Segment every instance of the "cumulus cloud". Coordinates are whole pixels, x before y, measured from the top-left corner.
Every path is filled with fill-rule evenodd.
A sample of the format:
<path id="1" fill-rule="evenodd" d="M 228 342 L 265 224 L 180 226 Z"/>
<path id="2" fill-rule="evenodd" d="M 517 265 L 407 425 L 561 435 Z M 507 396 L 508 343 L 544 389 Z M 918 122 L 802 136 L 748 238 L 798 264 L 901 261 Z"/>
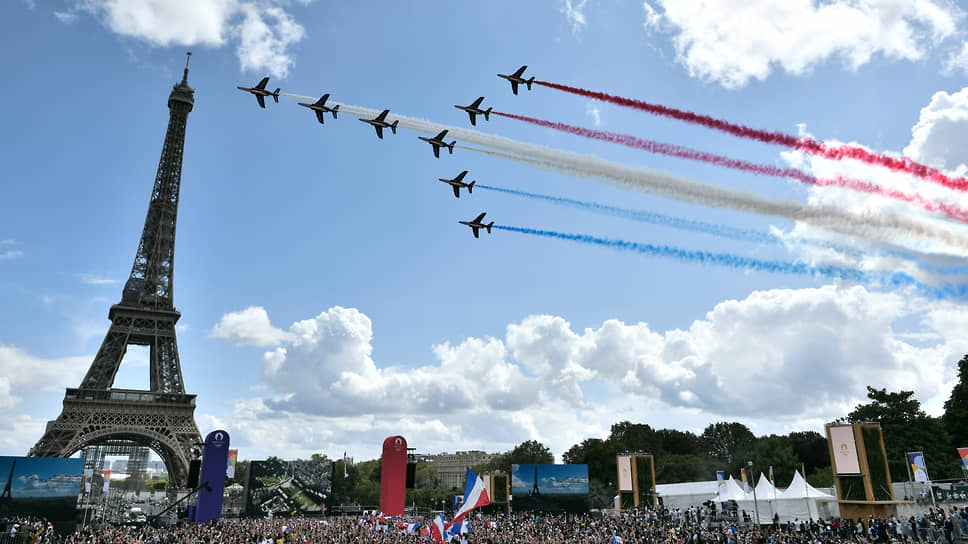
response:
<path id="1" fill-rule="evenodd" d="M 902 0 L 834 0 L 827 2 L 812 0 L 792 0 L 781 2 L 770 0 L 719 0 L 708 2 L 680 2 L 672 0 L 654 0 L 654 4 L 662 8 L 662 13 L 647 2 L 643 4 L 646 29 L 671 31 L 679 62 L 687 67 L 692 76 L 718 83 L 728 88 L 742 87 L 752 79 L 764 80 L 776 67 L 795 75 L 804 74 L 817 64 L 835 58 L 855 70 L 878 55 L 893 59 L 917 61 L 935 44 L 953 35 L 963 14 L 957 7 L 939 0 L 906 1 Z"/>
<path id="2" fill-rule="evenodd" d="M 912 138 L 910 143 L 904 150 L 904 154 L 920 162 L 962 175 L 968 171 L 968 148 L 965 144 L 968 139 L 968 86 L 960 91 L 950 94 L 943 91 L 936 92 L 931 99 L 930 103 L 921 110 L 919 120 L 912 130 Z"/>
<path id="3" fill-rule="evenodd" d="M 571 0 L 565 0 L 565 5 L 561 10 L 572 25 L 573 33 L 577 34 L 581 32 L 587 24 L 587 20 L 584 13 L 584 10 L 587 0 L 581 0 L 576 5 Z"/>
<path id="4" fill-rule="evenodd" d="M 0 396 L 0 411 L 16 407 L 21 403 L 23 396 L 39 391 L 61 391 L 67 387 L 74 387 L 80 382 L 92 359 L 88 356 L 53 359 L 44 359 L 33 355 L 15 346 L 0 343 Z"/>
<path id="5" fill-rule="evenodd" d="M 951 55 L 948 59 L 945 65 L 945 70 L 950 73 L 957 73 L 959 72 L 968 76 L 968 42 L 965 42 L 959 52 Z"/>
<path id="6" fill-rule="evenodd" d="M 655 330 L 648 324 L 610 320 L 578 330 L 562 316 L 534 315 L 508 325 L 504 338 L 466 338 L 457 343 L 445 342 L 432 347 L 434 361 L 418 367 L 402 367 L 372 359 L 373 326 L 368 316 L 353 308 L 335 307 L 291 326 L 277 347 L 264 353 L 262 377 L 269 396 L 238 400 L 231 416 L 218 418 L 237 426 L 245 442 L 286 444 L 298 453 L 359 448 L 360 455 L 373 455 L 372 446 L 391 434 L 403 434 L 426 451 L 479 448 L 494 451 L 531 439 L 541 440 L 558 453 L 589 436 L 603 436 L 611 424 L 624 418 L 697 431 L 714 421 L 739 420 L 762 433 L 814 427 L 841 416 L 865 399 L 866 386 L 914 389 L 927 408 L 938 411 L 955 378 L 955 363 L 968 349 L 968 340 L 960 340 L 968 317 L 961 306 L 850 287 L 826 286 L 813 289 L 756 291 L 744 299 L 723 301 L 685 329 Z M 911 339 L 902 325 L 916 322 L 925 334 Z"/>
<path id="7" fill-rule="evenodd" d="M 242 70 L 265 71 L 276 77 L 285 77 L 293 63 L 290 47 L 299 42 L 304 35 L 303 28 L 281 7 L 287 3 L 280 0 L 252 1 L 238 0 L 72 0 L 71 8 L 53 13 L 63 23 L 73 23 L 79 13 L 87 13 L 99 20 L 112 32 L 157 47 L 202 45 L 220 47 L 234 41 Z"/>
<path id="8" fill-rule="evenodd" d="M 286 336 L 285 331 L 272 326 L 269 320 L 267 312 L 264 308 L 254 306 L 238 312 L 232 312 L 224 314 L 220 322 L 214 326 L 211 332 L 211 336 L 218 338 L 233 340 L 240 344 L 244 344 L 265 347 L 279 344 Z"/>

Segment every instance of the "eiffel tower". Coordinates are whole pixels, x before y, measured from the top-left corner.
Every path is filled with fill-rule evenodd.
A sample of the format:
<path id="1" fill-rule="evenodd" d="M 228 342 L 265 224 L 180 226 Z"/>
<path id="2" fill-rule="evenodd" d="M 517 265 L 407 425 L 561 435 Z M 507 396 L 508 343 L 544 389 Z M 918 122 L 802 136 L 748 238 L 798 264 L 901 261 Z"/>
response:
<path id="1" fill-rule="evenodd" d="M 68 457 L 86 447 L 127 445 L 134 449 L 148 447 L 162 458 L 168 468 L 170 487 L 183 487 L 187 484 L 189 463 L 202 440 L 194 419 L 195 395 L 186 394 L 177 350 L 175 326 L 181 314 L 173 306 L 173 276 L 176 221 L 187 118 L 194 105 L 194 90 L 187 84 L 189 52 L 183 79 L 175 85 L 168 98 L 170 118 L 143 230 L 131 273 L 123 289 L 121 301 L 111 307 L 108 315 L 111 325 L 92 364 L 78 388 L 67 388 L 62 411 L 56 420 L 48 422 L 46 432 L 27 455 L 45 457 Z M 116 389 L 112 386 L 127 348 L 131 345 L 149 347 L 150 391 Z"/>

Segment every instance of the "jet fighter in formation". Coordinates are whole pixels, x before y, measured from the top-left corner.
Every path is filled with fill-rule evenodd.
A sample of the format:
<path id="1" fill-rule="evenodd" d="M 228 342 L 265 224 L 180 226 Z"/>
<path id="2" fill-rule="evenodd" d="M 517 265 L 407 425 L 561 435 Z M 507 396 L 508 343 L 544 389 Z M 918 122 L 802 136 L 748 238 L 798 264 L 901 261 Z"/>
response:
<path id="1" fill-rule="evenodd" d="M 525 84 L 529 92 L 535 79 L 533 75 L 529 80 L 522 77 L 523 72 L 528 68 L 524 65 L 511 75 L 497 74 L 500 77 L 506 79 L 510 82 L 513 94 L 518 95 L 518 84 Z"/>
<path id="2" fill-rule="evenodd" d="M 279 101 L 280 88 L 275 89 L 272 93 L 265 88 L 270 78 L 265 76 L 255 87 L 246 87 L 238 86 L 237 89 L 249 92 L 255 96 L 261 108 L 265 108 L 265 97 L 272 96 L 277 104 Z"/>
<path id="3" fill-rule="evenodd" d="M 395 120 L 392 124 L 385 121 L 386 118 L 389 112 L 389 109 L 382 111 L 375 119 L 358 119 L 361 121 L 370 124 L 375 128 L 378 138 L 383 139 L 383 128 L 390 128 L 393 134 L 396 134 L 396 130 L 399 120 Z"/>
<path id="4" fill-rule="evenodd" d="M 439 178 L 440 181 L 451 185 L 456 198 L 460 198 L 460 188 L 467 188 L 468 193 L 471 193 L 476 180 L 469 183 L 462 182 L 463 179 L 469 171 L 465 170 L 452 179 Z"/>
<path id="5" fill-rule="evenodd" d="M 298 105 L 309 108 L 314 111 L 319 122 L 319 123 L 324 124 L 324 113 L 331 112 L 334 119 L 336 119 L 339 108 L 338 104 L 331 108 L 324 105 L 325 104 L 330 95 L 325 93 L 319 100 L 312 104 L 299 102 Z"/>
<path id="6" fill-rule="evenodd" d="M 454 105 L 455 108 L 466 111 L 468 114 L 472 125 L 476 126 L 476 115 L 480 114 L 484 116 L 486 122 L 489 120 L 489 115 L 494 108 L 490 107 L 486 110 L 480 109 L 480 105 L 484 99 L 483 95 L 477 99 L 471 104 L 467 106 Z"/>
<path id="7" fill-rule="evenodd" d="M 439 152 L 441 147 L 445 147 L 448 148 L 450 154 L 453 154 L 453 150 L 456 140 L 455 140 L 448 144 L 444 141 L 444 139 L 448 131 L 443 129 L 439 134 L 432 138 L 418 136 L 418 138 L 429 143 L 433 146 L 433 150 L 435 157 L 439 158 Z"/>
<path id="8" fill-rule="evenodd" d="M 494 220 L 486 224 L 482 222 L 487 212 L 483 212 L 473 220 L 467 221 L 457 221 L 461 224 L 468 226 L 472 229 L 475 238 L 479 238 L 479 231 L 482 227 L 489 233 L 491 233 L 491 229 L 494 224 Z"/>

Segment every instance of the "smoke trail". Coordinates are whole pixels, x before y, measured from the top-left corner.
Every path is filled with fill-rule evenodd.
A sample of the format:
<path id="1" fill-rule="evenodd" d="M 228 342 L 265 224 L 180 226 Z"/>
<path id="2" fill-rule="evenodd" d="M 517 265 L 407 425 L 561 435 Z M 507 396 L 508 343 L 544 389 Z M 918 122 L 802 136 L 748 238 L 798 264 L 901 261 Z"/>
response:
<path id="1" fill-rule="evenodd" d="M 904 273 L 892 272 L 882 273 L 868 272 L 830 265 L 813 266 L 802 263 L 797 263 L 763 260 L 726 253 L 718 253 L 680 248 L 672 246 L 650 244 L 596 237 L 588 235 L 565 233 L 495 224 L 492 228 L 501 230 L 571 241 L 649 255 L 674 259 L 689 263 L 715 264 L 731 268 L 844 280 L 862 283 L 895 287 L 913 287 L 926 296 L 938 299 L 965 299 L 968 294 L 968 286 L 945 284 L 940 287 L 927 285 Z"/>
<path id="2" fill-rule="evenodd" d="M 756 129 L 708 116 L 642 101 L 535 79 L 535 84 L 601 101 L 631 108 L 661 116 L 668 117 L 720 131 L 736 136 L 769 144 L 781 145 L 834 160 L 841 160 L 847 158 L 885 167 L 892 171 L 908 173 L 958 191 L 968 190 L 968 178 L 953 178 L 936 169 L 907 158 L 896 158 L 885 154 L 872 152 L 857 146 L 845 145 L 832 146 L 812 138 L 801 138 L 787 134 Z"/>
<path id="3" fill-rule="evenodd" d="M 777 235 L 749 229 L 743 229 L 721 224 L 716 224 L 666 215 L 648 211 L 612 206 L 595 202 L 583 201 L 482 184 L 476 184 L 476 188 L 539 200 L 591 212 L 682 230 L 707 234 L 740 241 L 781 245 L 785 245 L 784 239 Z M 944 275 L 968 273 L 968 266 L 937 266 L 922 262 L 919 256 L 911 253 L 894 250 L 864 250 L 833 243 L 825 240 L 798 238 L 795 243 L 830 250 L 854 257 L 872 256 L 877 257 L 894 257 L 912 261 L 919 267 L 927 271 Z"/>
<path id="4" fill-rule="evenodd" d="M 401 127 L 429 134 L 435 134 L 442 130 L 449 130 L 449 137 L 506 152 L 513 155 L 497 154 L 502 158 L 530 165 L 541 163 L 539 167 L 560 173 L 696 204 L 786 218 L 795 221 L 802 221 L 848 234 L 878 240 L 891 240 L 899 236 L 928 237 L 963 250 L 968 249 L 968 238 L 919 220 L 888 215 L 869 209 L 856 213 L 827 205 L 804 205 L 797 202 L 764 197 L 747 192 L 732 190 L 609 161 L 590 155 L 584 155 L 516 141 L 508 138 L 392 114 L 387 117 L 388 122 L 398 121 Z M 341 103 L 333 102 L 340 105 L 342 112 L 360 116 L 376 116 L 380 111 Z M 312 100 L 310 96 L 288 95 L 296 98 Z"/>
<path id="5" fill-rule="evenodd" d="M 968 210 L 955 206 L 935 201 L 918 194 L 909 194 L 898 190 L 888 189 L 878 185 L 860 180 L 841 177 L 833 178 L 819 178 L 795 168 L 781 168 L 770 165 L 759 164 L 700 151 L 683 146 L 641 139 L 629 135 L 580 127 L 563 123 L 503 112 L 493 111 L 493 114 L 584 137 L 623 145 L 648 152 L 703 162 L 760 175 L 790 178 L 805 184 L 820 186 L 836 186 L 895 199 L 911 204 L 917 204 L 927 211 L 940 212 L 955 220 L 968 223 Z"/>

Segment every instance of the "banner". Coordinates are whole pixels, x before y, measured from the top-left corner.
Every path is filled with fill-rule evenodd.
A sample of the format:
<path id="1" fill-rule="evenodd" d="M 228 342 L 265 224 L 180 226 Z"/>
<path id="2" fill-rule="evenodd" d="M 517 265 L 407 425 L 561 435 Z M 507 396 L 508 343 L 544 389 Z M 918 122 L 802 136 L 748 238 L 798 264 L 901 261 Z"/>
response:
<path id="1" fill-rule="evenodd" d="M 619 491 L 625 491 L 629 492 L 633 491 L 631 464 L 631 456 L 623 455 L 617 457 Z"/>
<path id="2" fill-rule="evenodd" d="M 91 482 L 93 475 L 93 469 L 84 469 L 83 473 L 84 477 L 83 479 L 84 483 L 84 493 L 91 493 Z"/>
<path id="3" fill-rule="evenodd" d="M 381 462 L 380 499 L 380 511 L 388 515 L 402 516 L 405 512 L 406 478 L 407 462 L 407 440 L 402 436 L 392 436 L 384 439 Z"/>
<path id="4" fill-rule="evenodd" d="M 827 427 L 829 437 L 833 452 L 834 474 L 861 474 L 858 455 L 852 425 L 843 425 L 841 426 L 831 426 Z"/>
<path id="5" fill-rule="evenodd" d="M 223 430 L 216 430 L 208 434 L 205 440 L 201 468 L 197 505 L 194 522 L 205 523 L 220 519 L 222 510 L 226 468 L 228 463 L 228 450 L 230 442 L 229 434 Z"/>
<path id="6" fill-rule="evenodd" d="M 229 449 L 228 452 L 228 462 L 226 474 L 228 478 L 234 479 L 235 475 L 235 470 L 237 461 L 238 449 Z"/>
<path id="7" fill-rule="evenodd" d="M 103 470 L 103 487 L 102 491 L 105 493 L 109 492 L 110 481 L 110 477 L 111 471 L 109 470 Z"/>
<path id="8" fill-rule="evenodd" d="M 749 494 L 750 490 L 749 485 L 747 478 L 747 474 L 745 468 L 741 468 L 741 478 L 743 486 L 744 492 Z"/>
<path id="9" fill-rule="evenodd" d="M 775 485 L 774 476 L 773 465 L 769 466 L 769 479 L 770 483 Z"/>
<path id="10" fill-rule="evenodd" d="M 928 482 L 929 480 L 924 459 L 922 452 L 908 452 L 906 453 L 912 474 L 915 482 Z"/>
<path id="11" fill-rule="evenodd" d="M 725 471 L 716 471 L 717 487 L 717 493 L 721 493 L 724 489 L 725 483 Z"/>
<path id="12" fill-rule="evenodd" d="M 963 463 L 963 468 L 968 471 L 968 448 L 957 448 L 960 457 Z"/>

